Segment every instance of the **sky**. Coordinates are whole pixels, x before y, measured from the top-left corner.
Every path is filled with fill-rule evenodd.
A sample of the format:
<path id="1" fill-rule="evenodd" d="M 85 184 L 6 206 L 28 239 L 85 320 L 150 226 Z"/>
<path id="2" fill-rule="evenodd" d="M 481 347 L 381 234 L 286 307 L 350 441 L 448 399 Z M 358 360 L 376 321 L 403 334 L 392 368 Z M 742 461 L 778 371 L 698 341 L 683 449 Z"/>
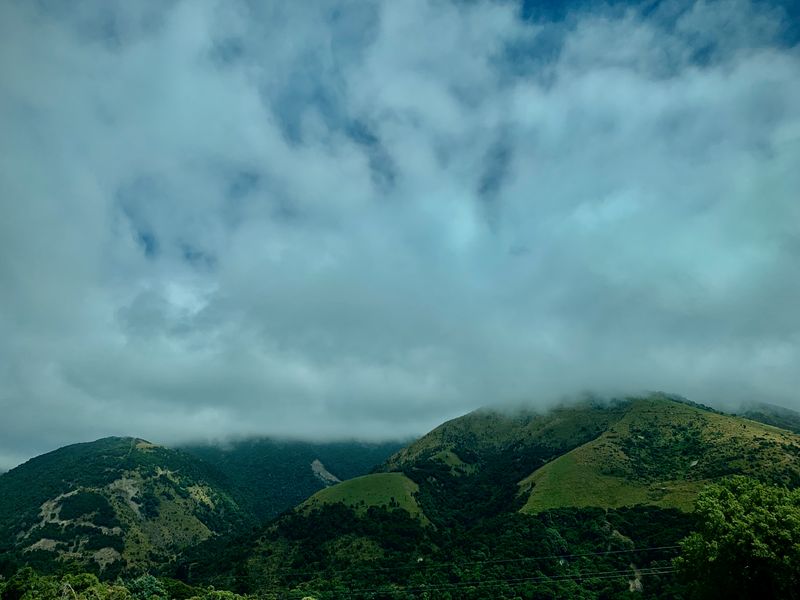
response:
<path id="1" fill-rule="evenodd" d="M 800 13 L 794 3 L 738 0 L 578 3 L 446 0 L 275 2 L 224 1 L 3 1 L 0 14 L 0 469 L 65 444 L 112 435 L 133 435 L 168 444 L 245 435 L 379 439 L 414 436 L 473 408 L 519 402 L 540 406 L 587 391 L 612 395 L 664 390 L 719 407 L 757 399 L 800 410 Z"/>

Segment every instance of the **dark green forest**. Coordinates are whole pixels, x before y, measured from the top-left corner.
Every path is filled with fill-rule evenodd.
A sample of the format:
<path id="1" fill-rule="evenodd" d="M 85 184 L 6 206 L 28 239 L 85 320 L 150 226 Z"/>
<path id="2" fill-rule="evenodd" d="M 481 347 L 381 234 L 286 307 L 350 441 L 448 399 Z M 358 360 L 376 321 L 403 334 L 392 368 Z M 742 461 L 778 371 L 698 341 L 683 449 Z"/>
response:
<path id="1" fill-rule="evenodd" d="M 240 440 L 223 445 L 208 444 L 184 446 L 183 450 L 225 473 L 239 505 L 260 520 L 269 519 L 298 504 L 326 485 L 308 468 L 312 461 L 318 459 L 338 478 L 344 480 L 367 473 L 376 465 L 382 462 L 404 445 L 400 442 L 365 443 L 345 441 L 321 443 L 256 438 Z"/>

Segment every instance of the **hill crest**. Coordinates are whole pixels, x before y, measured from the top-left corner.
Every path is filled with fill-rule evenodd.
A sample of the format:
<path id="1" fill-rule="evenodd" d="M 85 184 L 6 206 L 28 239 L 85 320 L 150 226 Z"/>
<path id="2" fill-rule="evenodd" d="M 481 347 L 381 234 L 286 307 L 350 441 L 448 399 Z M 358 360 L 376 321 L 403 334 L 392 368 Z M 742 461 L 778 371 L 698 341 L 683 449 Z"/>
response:
<path id="1" fill-rule="evenodd" d="M 509 414 L 483 408 L 445 423 L 389 458 L 380 470 L 402 472 L 420 485 L 420 500 L 425 514 L 458 510 L 447 505 L 463 504 L 474 494 L 487 494 L 481 488 L 515 488 L 490 510 L 509 511 L 516 502 L 525 513 L 551 508 L 592 506 L 606 508 L 644 504 L 690 510 L 697 492 L 707 483 L 726 475 L 747 474 L 773 484 L 800 485 L 800 436 L 772 426 L 721 412 L 669 394 L 654 395 L 606 401 L 592 400 L 557 407 L 546 412 L 520 410 Z"/>
<path id="2" fill-rule="evenodd" d="M 24 558 L 25 562 L 50 570 L 56 561 L 77 563 L 89 569 L 108 574 L 159 563 L 174 558 L 183 548 L 213 536 L 230 531 L 248 518 L 225 489 L 223 475 L 198 459 L 180 451 L 168 449 L 136 437 L 106 437 L 95 441 L 70 445 L 32 459 L 0 476 L 0 539 L 6 548 Z"/>

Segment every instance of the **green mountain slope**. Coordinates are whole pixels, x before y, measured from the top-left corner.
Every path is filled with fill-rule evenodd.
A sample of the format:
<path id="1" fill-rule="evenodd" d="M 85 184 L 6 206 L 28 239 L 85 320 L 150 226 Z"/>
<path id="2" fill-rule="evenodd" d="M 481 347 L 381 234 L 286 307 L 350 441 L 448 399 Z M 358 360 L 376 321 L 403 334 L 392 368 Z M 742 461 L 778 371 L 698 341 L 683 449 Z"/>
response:
<path id="1" fill-rule="evenodd" d="M 795 486 L 800 485 L 800 437 L 787 431 L 738 417 L 710 411 L 662 397 L 633 400 L 620 408 L 621 417 L 599 436 L 543 466 L 520 482 L 521 492 L 528 497 L 522 511 L 533 512 L 543 509 L 570 506 L 597 506 L 610 508 L 638 504 L 646 504 L 690 510 L 697 492 L 709 482 L 727 475 L 740 474 L 750 475 L 766 482 Z"/>
<path id="2" fill-rule="evenodd" d="M 417 498 L 423 512 L 430 521 L 439 527 L 468 526 L 488 517 L 519 509 L 518 482 L 546 463 L 597 437 L 621 418 L 620 403 L 587 400 L 576 404 L 555 407 L 548 412 L 520 411 L 510 414 L 487 410 L 479 410 L 444 424 L 393 456 L 380 469 L 386 471 L 403 473 L 419 486 Z"/>
<path id="3" fill-rule="evenodd" d="M 311 443 L 277 441 L 263 438 L 240 441 L 223 446 L 195 446 L 179 450 L 164 448 L 136 438 L 105 438 L 94 442 L 76 444 L 39 456 L 0 476 L 0 568 L 7 572 L 15 564 L 30 564 L 45 572 L 66 569 L 72 564 L 108 577 L 152 567 L 175 559 L 181 551 L 204 541 L 242 532 L 247 526 L 273 517 L 340 480 L 365 474 L 399 448 L 399 442 L 372 444 L 356 442 Z M 411 496 L 407 493 L 397 497 L 406 502 Z"/>
<path id="4" fill-rule="evenodd" d="M 557 407 L 546 413 L 518 411 L 515 415 L 479 410 L 444 424 L 391 457 L 381 469 L 402 472 L 419 485 L 418 500 L 424 513 L 435 523 L 450 526 L 454 520 L 465 525 L 485 517 L 518 509 L 529 512 L 550 508 L 595 506 L 605 508 L 645 504 L 689 510 L 698 491 L 710 481 L 732 474 L 750 475 L 767 482 L 793 486 L 800 485 L 800 437 L 790 432 L 662 394 L 606 402 L 594 400 Z"/>
<path id="5" fill-rule="evenodd" d="M 737 414 L 748 419 L 784 429 L 800 434 L 800 413 L 790 409 L 767 403 L 763 403 L 751 402 L 742 407 Z"/>
<path id="6" fill-rule="evenodd" d="M 105 438 L 94 442 L 71 445 L 35 458 L 0 476 L 0 543 L 7 553 L 16 555 L 20 560 L 48 571 L 73 563 L 108 576 L 125 571 L 135 570 L 172 560 L 182 549 L 217 535 L 233 531 L 249 520 L 227 490 L 224 476 L 193 456 L 133 438 Z"/>
<path id="7" fill-rule="evenodd" d="M 351 479 L 320 491 L 313 495 L 298 508 L 302 511 L 309 511 L 325 505 L 340 503 L 353 508 L 360 514 L 364 514 L 369 507 L 379 507 L 398 508 L 406 511 L 413 517 L 419 519 L 423 523 L 428 524 L 427 519 L 422 512 L 416 498 L 419 488 L 417 484 L 401 473 L 377 473 Z"/>
<path id="8" fill-rule="evenodd" d="M 272 523 L 222 548 L 206 542 L 187 552 L 177 573 L 195 583 L 213 583 L 266 596 L 277 589 L 317 597 L 380 597 L 479 598 L 491 597 L 660 598 L 687 596 L 679 581 L 669 574 L 676 543 L 694 527 L 695 516 L 689 509 L 699 488 L 725 475 L 741 473 L 791 486 L 800 485 L 800 435 L 662 395 L 605 402 L 590 400 L 545 412 L 521 411 L 510 415 L 483 409 L 444 424 L 389 458 L 375 473 L 327 488 Z M 481 588 L 485 581 L 516 581 L 506 587 Z"/>
<path id="9" fill-rule="evenodd" d="M 367 443 L 350 441 L 322 443 L 274 440 L 267 438 L 252 438 L 221 445 L 194 445 L 181 448 L 224 472 L 230 481 L 233 492 L 240 505 L 261 520 L 267 520 L 297 505 L 316 492 L 339 481 L 365 475 L 404 445 L 399 442 Z"/>
<path id="10" fill-rule="evenodd" d="M 583 402 L 555 407 L 551 411 L 541 412 L 521 409 L 510 414 L 486 409 L 481 409 L 444 423 L 388 459 L 383 467 L 387 470 L 400 470 L 430 461 L 451 466 L 453 473 L 471 473 L 480 468 L 488 455 L 505 454 L 512 458 L 511 454 L 532 446 L 547 448 L 557 451 L 580 443 L 598 435 L 620 415 L 609 409 L 609 403 L 588 400 Z"/>

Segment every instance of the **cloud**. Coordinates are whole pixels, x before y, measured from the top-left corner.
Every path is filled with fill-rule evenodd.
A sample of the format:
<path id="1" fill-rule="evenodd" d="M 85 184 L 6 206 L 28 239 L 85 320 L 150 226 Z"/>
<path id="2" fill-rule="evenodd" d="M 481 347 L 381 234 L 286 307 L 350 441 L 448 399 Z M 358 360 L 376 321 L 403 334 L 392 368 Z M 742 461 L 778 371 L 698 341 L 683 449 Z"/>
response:
<path id="1" fill-rule="evenodd" d="M 0 9 L 0 368 L 0 468 L 61 444 L 112 434 L 136 435 L 164 442 L 244 434 L 379 438 L 412 435 L 477 406 L 523 400 L 541 404 L 585 390 L 616 394 L 660 388 L 721 405 L 759 398 L 799 409 L 800 303 L 800 174 L 800 56 L 785 7 L 740 1 L 663 2 L 650 5 L 591 5 L 554 16 L 509 2 L 259 3 L 255 2 L 83 3 L 65 12 L 55 3 L 4 3 Z"/>

